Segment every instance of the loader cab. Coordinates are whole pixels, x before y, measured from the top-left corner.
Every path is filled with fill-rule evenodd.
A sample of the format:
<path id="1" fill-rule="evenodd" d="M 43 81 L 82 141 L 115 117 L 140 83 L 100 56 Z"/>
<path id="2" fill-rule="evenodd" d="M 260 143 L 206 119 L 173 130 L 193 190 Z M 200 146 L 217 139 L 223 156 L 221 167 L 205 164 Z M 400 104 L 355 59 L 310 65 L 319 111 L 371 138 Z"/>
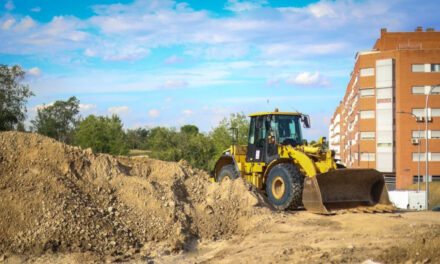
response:
<path id="1" fill-rule="evenodd" d="M 275 159 L 279 158 L 278 151 L 278 144 L 295 146 L 302 145 L 302 140 L 301 121 L 304 120 L 304 116 L 299 113 L 275 112 L 269 113 L 259 113 L 250 115 L 251 119 L 250 121 L 249 138 L 246 159 L 247 162 L 263 162 L 268 163 Z M 306 122 L 303 121 L 305 126 Z M 308 117 L 307 120 L 309 122 Z"/>

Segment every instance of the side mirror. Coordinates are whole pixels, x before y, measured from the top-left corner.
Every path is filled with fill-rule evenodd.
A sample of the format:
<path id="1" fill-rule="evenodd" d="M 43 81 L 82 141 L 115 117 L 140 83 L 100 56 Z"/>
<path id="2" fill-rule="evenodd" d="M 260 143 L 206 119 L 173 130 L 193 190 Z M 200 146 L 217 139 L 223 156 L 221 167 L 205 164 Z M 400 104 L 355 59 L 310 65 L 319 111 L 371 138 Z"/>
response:
<path id="1" fill-rule="evenodd" d="M 308 115 L 302 115 L 301 117 L 301 121 L 302 121 L 305 128 L 310 128 L 311 126 L 310 116 Z"/>

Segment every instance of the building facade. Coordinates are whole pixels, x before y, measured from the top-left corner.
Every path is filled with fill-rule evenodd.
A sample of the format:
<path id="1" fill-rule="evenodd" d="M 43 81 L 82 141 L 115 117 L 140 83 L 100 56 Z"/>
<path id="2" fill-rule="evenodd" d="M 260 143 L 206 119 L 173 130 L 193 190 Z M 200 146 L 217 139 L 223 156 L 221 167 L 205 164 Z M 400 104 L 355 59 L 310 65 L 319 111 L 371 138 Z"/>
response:
<path id="1" fill-rule="evenodd" d="M 389 32 L 385 29 L 381 29 L 381 35 L 371 51 L 361 51 L 356 54 L 356 60 L 344 98 L 336 109 L 332 118 L 329 130 L 329 147 L 335 151 L 335 156 L 341 163 L 350 168 L 374 168 L 384 173 L 386 180 L 394 184 L 398 190 L 417 182 L 418 177 L 419 151 L 420 146 L 420 167 L 421 181 L 425 181 L 425 111 L 428 111 L 428 141 L 429 181 L 440 181 L 440 33 L 431 28 L 425 31 L 419 26 L 414 32 Z M 430 91 L 428 109 L 425 108 L 426 98 Z"/>

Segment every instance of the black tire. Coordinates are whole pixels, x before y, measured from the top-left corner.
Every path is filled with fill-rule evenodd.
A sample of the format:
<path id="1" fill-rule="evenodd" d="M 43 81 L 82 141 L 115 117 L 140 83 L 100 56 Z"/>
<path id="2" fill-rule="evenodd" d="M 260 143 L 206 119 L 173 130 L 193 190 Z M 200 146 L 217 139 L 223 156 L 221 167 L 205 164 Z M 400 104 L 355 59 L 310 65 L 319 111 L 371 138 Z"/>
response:
<path id="1" fill-rule="evenodd" d="M 239 173 L 238 172 L 233 164 L 229 164 L 229 165 L 224 166 L 221 168 L 216 180 L 218 182 L 220 182 L 227 179 L 232 180 L 236 179 L 239 177 Z"/>
<path id="2" fill-rule="evenodd" d="M 302 205 L 302 193 L 303 189 L 304 179 L 300 172 L 293 164 L 287 163 L 283 163 L 275 166 L 270 170 L 266 183 L 266 191 L 268 199 L 273 206 L 279 210 L 294 209 Z"/>

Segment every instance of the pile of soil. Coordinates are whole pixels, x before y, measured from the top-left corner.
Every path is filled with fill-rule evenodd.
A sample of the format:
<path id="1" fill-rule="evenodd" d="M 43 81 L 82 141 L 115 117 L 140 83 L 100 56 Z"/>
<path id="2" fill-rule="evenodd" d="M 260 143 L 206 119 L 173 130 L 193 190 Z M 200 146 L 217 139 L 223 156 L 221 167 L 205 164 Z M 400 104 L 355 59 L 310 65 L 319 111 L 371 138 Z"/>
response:
<path id="1" fill-rule="evenodd" d="M 147 257 L 155 254 L 152 245 L 164 245 L 161 250 L 163 254 L 184 249 L 203 239 L 214 239 L 227 238 L 233 235 L 246 234 L 253 225 L 254 216 L 271 215 L 271 209 L 264 197 L 256 188 L 242 180 L 231 181 L 220 184 L 208 182 L 208 176 L 205 172 L 192 168 L 183 161 L 176 163 L 160 161 L 143 157 L 115 157 L 110 155 L 93 153 L 89 148 L 85 150 L 67 145 L 37 134 L 14 132 L 1 132 L 0 137 L 0 255 L 5 254 L 38 255 L 48 252 L 92 252 L 98 255 L 108 255 L 129 258 L 140 253 Z"/>

